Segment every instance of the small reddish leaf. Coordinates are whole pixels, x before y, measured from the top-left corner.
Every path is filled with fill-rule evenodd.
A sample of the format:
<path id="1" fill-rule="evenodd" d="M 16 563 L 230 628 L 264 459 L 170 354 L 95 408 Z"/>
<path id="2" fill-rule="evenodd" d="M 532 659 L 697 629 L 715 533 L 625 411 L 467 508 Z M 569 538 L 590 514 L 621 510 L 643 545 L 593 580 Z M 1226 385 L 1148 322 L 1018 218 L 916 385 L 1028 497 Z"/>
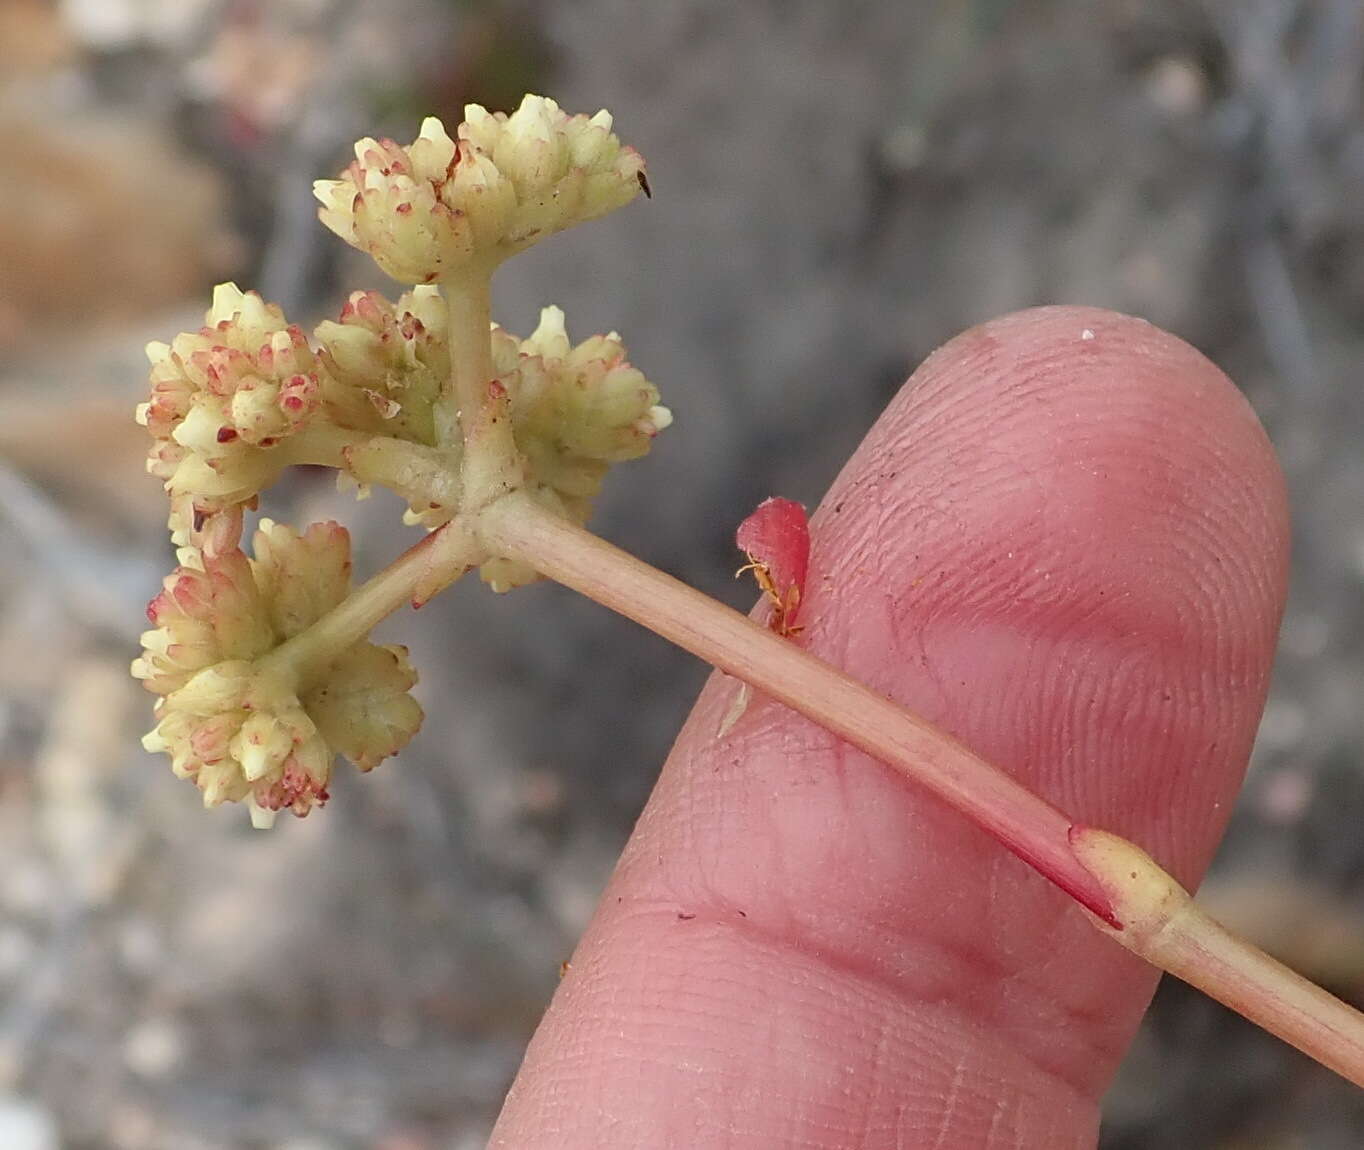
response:
<path id="1" fill-rule="evenodd" d="M 770 627 L 779 634 L 790 635 L 799 629 L 795 622 L 803 594 L 808 571 L 810 540 L 806 512 L 800 504 L 780 497 L 772 497 L 764 501 L 738 528 L 735 541 L 748 557 L 750 563 L 742 570 L 752 570 L 758 583 L 775 607 Z"/>

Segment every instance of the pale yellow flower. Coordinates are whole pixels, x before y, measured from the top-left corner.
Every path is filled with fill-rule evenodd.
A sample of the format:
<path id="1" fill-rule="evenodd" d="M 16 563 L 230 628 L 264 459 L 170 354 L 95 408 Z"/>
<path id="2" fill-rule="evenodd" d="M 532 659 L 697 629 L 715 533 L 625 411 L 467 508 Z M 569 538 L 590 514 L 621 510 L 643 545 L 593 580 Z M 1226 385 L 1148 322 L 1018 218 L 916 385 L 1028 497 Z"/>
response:
<path id="1" fill-rule="evenodd" d="M 646 455 L 656 435 L 672 423 L 671 411 L 659 403 L 659 391 L 627 358 L 627 352 L 618 334 L 596 335 L 574 346 L 566 333 L 563 311 L 556 307 L 546 307 L 536 331 L 523 341 L 497 328 L 493 336 L 493 365 L 508 394 L 515 442 L 529 464 L 530 494 L 565 518 L 585 524 L 610 465 Z M 481 575 L 499 591 L 537 579 L 532 568 L 496 559 L 482 568 Z"/>
<path id="2" fill-rule="evenodd" d="M 246 801 L 256 825 L 268 825 L 280 809 L 303 815 L 327 799 L 333 758 L 339 752 L 365 771 L 404 746 L 421 724 L 422 710 L 408 692 L 417 681 L 404 648 L 359 641 L 339 654 L 319 680 L 300 685 L 263 657 L 341 602 L 350 587 L 349 537 L 337 523 L 315 524 L 302 534 L 264 519 L 254 536 L 254 560 L 237 550 L 203 557 L 190 550 L 194 564 L 174 571 L 147 610 L 154 629 L 143 634 L 143 655 L 133 663 L 132 673 L 160 697 L 156 705 L 157 727 L 143 739 L 147 750 L 168 752 L 176 775 L 195 781 L 207 807 L 226 801 Z"/>
<path id="3" fill-rule="evenodd" d="M 235 546 L 241 506 L 252 506 L 257 495 L 274 481 L 287 460 L 273 449 L 308 422 L 320 406 L 322 368 L 300 329 L 287 323 L 279 308 L 229 283 L 217 287 L 202 330 L 178 335 L 170 344 L 152 342 L 146 347 L 151 364 L 151 398 L 137 409 L 137 418 L 154 437 L 147 470 L 163 480 L 172 500 L 170 526 L 175 543 L 204 545 L 203 529 L 209 516 L 230 511 L 238 518 L 234 530 L 219 531 L 209 551 Z"/>
<path id="4" fill-rule="evenodd" d="M 613 134 L 610 113 L 569 116 L 548 98 L 528 94 L 514 114 L 490 113 L 480 105 L 468 105 L 453 141 L 438 118 L 426 118 L 417 139 L 405 149 L 390 140 L 361 139 L 355 146 L 356 159 L 337 179 L 315 183 L 322 223 L 353 246 L 370 254 L 385 272 L 404 283 L 429 283 L 455 277 L 472 266 L 487 270 L 544 237 L 622 206 L 648 187 L 642 158 Z"/>
<path id="5" fill-rule="evenodd" d="M 337 321 L 323 321 L 314 331 L 329 378 L 324 383 L 324 400 L 335 421 L 345 426 L 432 446 L 437 442 L 438 407 L 434 404 L 450 376 L 450 357 L 446 336 L 447 310 L 437 287 L 420 286 L 402 296 L 395 306 L 375 291 L 352 292 Z"/>

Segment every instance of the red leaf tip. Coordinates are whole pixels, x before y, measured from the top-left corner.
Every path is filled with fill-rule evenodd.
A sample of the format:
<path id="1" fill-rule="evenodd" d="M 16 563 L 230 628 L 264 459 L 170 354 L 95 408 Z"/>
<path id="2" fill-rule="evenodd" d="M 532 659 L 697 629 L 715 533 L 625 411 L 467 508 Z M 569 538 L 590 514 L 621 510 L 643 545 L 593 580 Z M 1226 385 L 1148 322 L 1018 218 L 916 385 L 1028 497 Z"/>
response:
<path id="1" fill-rule="evenodd" d="M 740 572 L 751 570 L 761 589 L 773 605 L 773 614 L 769 624 L 779 635 L 790 636 L 799 630 L 796 621 L 808 573 L 810 539 L 807 514 L 801 504 L 779 497 L 770 497 L 762 502 L 740 525 L 736 533 L 736 543 L 750 561 Z"/>

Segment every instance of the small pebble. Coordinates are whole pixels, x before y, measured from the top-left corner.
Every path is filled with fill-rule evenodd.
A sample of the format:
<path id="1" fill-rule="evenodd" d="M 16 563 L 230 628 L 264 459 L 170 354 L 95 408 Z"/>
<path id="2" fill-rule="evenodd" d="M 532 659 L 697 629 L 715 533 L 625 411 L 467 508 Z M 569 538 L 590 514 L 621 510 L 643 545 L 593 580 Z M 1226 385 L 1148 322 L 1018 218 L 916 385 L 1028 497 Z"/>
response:
<path id="1" fill-rule="evenodd" d="M 167 1077 L 185 1058 L 187 1044 L 182 1029 L 171 1018 L 157 1017 L 141 1021 L 128 1031 L 123 1044 L 123 1058 L 128 1067 L 143 1078 L 160 1079 Z"/>
<path id="2" fill-rule="evenodd" d="M 58 1132 L 52 1116 L 37 1103 L 17 1097 L 0 1095 L 0 1146 L 7 1150 L 59 1150 Z"/>

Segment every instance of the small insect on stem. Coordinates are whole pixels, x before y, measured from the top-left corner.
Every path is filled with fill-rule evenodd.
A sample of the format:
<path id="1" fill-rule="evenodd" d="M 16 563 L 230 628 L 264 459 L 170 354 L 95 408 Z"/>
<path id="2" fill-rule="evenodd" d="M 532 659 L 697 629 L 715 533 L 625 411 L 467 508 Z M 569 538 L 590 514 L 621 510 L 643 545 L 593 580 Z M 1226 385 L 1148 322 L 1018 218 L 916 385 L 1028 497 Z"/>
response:
<path id="1" fill-rule="evenodd" d="M 772 496 L 764 501 L 738 528 L 735 541 L 749 561 L 735 573 L 737 577 L 751 570 L 760 589 L 772 605 L 773 611 L 768 624 L 771 630 L 784 637 L 795 636 L 802 628 L 796 621 L 808 572 L 810 541 L 807 516 L 803 507 L 794 501 Z"/>
<path id="2" fill-rule="evenodd" d="M 750 571 L 772 609 L 768 622 L 769 628 L 782 638 L 794 638 L 803 628 L 796 622 L 808 571 L 810 541 L 807 516 L 801 504 L 778 497 L 770 497 L 741 523 L 736 533 L 736 543 L 749 561 L 736 572 L 736 578 Z M 747 710 L 752 694 L 749 684 L 740 681 L 735 694 L 720 722 L 716 738 L 724 738 Z"/>

